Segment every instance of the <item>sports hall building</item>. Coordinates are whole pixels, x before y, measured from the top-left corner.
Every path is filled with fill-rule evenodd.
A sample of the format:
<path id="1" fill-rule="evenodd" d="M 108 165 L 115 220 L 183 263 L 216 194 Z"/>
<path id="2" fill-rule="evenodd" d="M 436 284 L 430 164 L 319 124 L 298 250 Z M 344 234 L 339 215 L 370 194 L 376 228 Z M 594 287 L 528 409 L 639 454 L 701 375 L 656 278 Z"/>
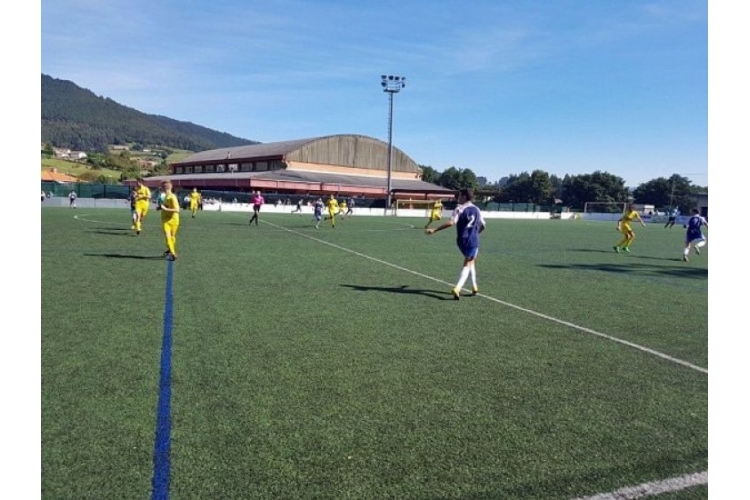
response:
<path id="1" fill-rule="evenodd" d="M 320 137 L 216 149 L 198 152 L 170 165 L 172 174 L 145 178 L 146 184 L 155 189 L 163 180 L 170 180 L 176 190 L 200 190 L 245 192 L 256 191 L 301 196 L 349 196 L 373 199 L 386 199 L 388 192 L 388 144 L 370 137 L 359 135 L 333 135 Z M 417 163 L 402 151 L 393 146 L 391 168 L 391 199 L 447 199 L 453 197 L 454 191 L 421 180 L 422 173 Z M 125 183 L 132 186 L 136 182 L 130 179 Z"/>

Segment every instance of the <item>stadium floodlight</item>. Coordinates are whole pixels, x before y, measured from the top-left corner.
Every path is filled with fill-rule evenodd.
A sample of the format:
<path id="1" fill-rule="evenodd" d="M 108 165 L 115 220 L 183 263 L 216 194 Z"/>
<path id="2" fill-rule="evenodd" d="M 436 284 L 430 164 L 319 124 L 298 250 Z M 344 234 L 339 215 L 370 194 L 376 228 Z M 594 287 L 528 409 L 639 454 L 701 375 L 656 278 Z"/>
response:
<path id="1" fill-rule="evenodd" d="M 385 210 L 386 215 L 391 205 L 391 192 L 392 188 L 391 184 L 392 170 L 392 136 L 393 114 L 393 96 L 405 87 L 405 77 L 392 75 L 381 75 L 381 84 L 383 91 L 388 93 L 389 97 L 388 139 L 387 179 L 387 198 Z"/>

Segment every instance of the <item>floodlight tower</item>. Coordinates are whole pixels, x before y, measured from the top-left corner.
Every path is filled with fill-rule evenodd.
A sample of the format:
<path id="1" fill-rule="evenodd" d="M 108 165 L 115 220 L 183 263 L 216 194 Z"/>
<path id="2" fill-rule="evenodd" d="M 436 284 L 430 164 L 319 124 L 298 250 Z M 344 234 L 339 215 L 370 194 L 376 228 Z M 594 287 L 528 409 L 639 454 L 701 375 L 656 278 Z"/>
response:
<path id="1" fill-rule="evenodd" d="M 391 205 L 391 195 L 392 149 L 392 135 L 393 113 L 393 96 L 405 87 L 405 77 L 401 76 L 387 75 L 381 75 L 381 84 L 383 91 L 388 93 L 389 97 L 389 109 L 388 132 L 388 149 L 387 172 L 387 200 L 385 210 L 386 215 Z"/>

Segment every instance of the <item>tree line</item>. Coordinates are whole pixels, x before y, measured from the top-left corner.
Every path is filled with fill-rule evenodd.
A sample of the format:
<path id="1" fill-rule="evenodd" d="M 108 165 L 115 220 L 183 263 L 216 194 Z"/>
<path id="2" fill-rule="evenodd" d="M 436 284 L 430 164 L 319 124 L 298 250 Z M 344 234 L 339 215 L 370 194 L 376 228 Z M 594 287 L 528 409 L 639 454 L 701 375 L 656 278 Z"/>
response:
<path id="1" fill-rule="evenodd" d="M 420 165 L 422 172 L 422 180 L 453 190 L 464 188 L 470 188 L 481 195 L 484 199 L 500 203 L 532 203 L 545 206 L 559 204 L 578 210 L 583 209 L 586 202 L 622 202 L 631 201 L 638 204 L 649 204 L 659 208 L 678 207 L 684 214 L 694 207 L 697 195 L 708 191 L 707 187 L 696 186 L 687 178 L 678 174 L 672 174 L 669 178 L 659 177 L 639 185 L 632 190 L 626 187 L 624 178 L 599 170 L 589 174 L 557 176 L 538 169 L 528 173 L 513 174 L 491 183 L 484 177 L 477 177 L 471 169 L 451 167 L 441 172 L 429 166 Z"/>

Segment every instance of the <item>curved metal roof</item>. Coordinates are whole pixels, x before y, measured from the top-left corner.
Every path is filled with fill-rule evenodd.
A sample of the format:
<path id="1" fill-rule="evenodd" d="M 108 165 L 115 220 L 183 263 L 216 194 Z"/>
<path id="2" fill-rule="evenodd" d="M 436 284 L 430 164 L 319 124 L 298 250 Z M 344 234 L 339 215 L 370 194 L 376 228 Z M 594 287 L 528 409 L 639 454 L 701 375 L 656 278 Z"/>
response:
<path id="1" fill-rule="evenodd" d="M 419 167 L 417 163 L 394 145 L 391 152 L 388 144 L 378 139 L 362 135 L 352 134 L 333 135 L 269 143 L 217 149 L 195 153 L 177 162 L 172 163 L 173 166 L 185 166 L 205 164 L 236 163 L 267 160 L 282 160 L 306 163 L 334 165 L 355 168 L 386 170 L 389 165 L 393 171 L 419 173 Z"/>
<path id="2" fill-rule="evenodd" d="M 357 187 L 385 187 L 383 178 L 327 173 L 291 171 L 282 169 L 273 171 L 259 172 L 243 172 L 212 174 L 187 174 L 147 177 L 147 182 L 160 182 L 165 180 L 180 181 L 193 181 L 222 179 L 229 182 L 234 181 L 248 181 L 252 179 L 308 183 L 338 184 L 342 186 Z M 447 195 L 454 194 L 453 190 L 417 179 L 407 179 L 393 178 L 391 188 L 396 191 L 417 191 L 443 193 Z"/>
<path id="3" fill-rule="evenodd" d="M 269 143 L 265 143 L 209 150 L 195 153 L 172 165 L 178 165 L 227 160 L 231 159 L 234 160 L 284 155 L 299 148 L 305 144 L 324 138 L 325 137 L 317 137 L 313 138 L 301 139 Z"/>

